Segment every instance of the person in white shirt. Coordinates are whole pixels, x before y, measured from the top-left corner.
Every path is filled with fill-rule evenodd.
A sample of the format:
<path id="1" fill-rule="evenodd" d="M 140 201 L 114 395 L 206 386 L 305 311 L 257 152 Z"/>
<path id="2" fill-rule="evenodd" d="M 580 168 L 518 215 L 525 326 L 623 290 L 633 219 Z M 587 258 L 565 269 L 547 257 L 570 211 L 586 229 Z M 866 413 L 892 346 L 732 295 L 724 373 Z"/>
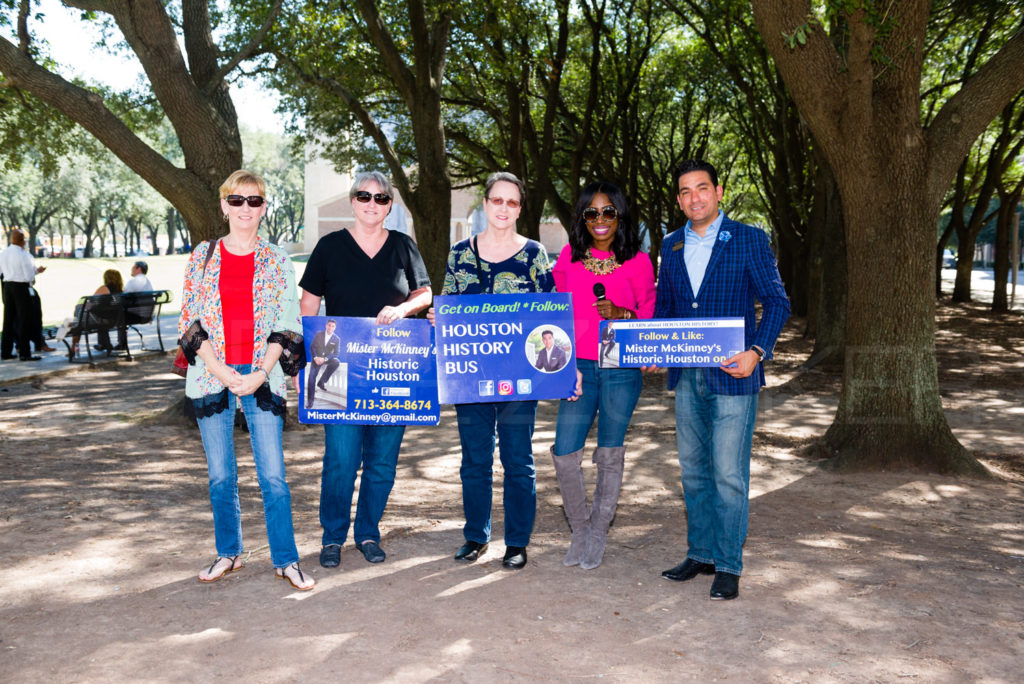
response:
<path id="1" fill-rule="evenodd" d="M 32 256 L 25 248 L 25 235 L 20 229 L 12 229 L 9 240 L 9 246 L 0 253 L 0 275 L 3 279 L 2 291 L 4 306 L 3 328 L 0 334 L 0 358 L 7 360 L 15 358 L 13 351 L 16 340 L 21 361 L 40 361 L 41 357 L 31 355 L 32 323 L 32 293 L 31 286 L 36 274 L 41 273 L 46 269 L 42 266 L 36 267 Z"/>
<path id="2" fill-rule="evenodd" d="M 136 261 L 131 268 L 131 277 L 124 287 L 124 292 L 135 292 L 152 291 L 153 287 L 147 276 L 148 270 L 148 264 L 144 261 Z"/>

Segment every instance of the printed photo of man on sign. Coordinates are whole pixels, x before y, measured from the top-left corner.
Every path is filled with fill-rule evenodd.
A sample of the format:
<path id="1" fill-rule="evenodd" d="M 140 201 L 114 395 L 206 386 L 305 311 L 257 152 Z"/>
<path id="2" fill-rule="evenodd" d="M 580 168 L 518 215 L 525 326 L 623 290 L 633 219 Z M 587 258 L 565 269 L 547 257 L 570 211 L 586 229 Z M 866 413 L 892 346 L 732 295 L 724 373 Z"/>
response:
<path id="1" fill-rule="evenodd" d="M 575 359 L 571 343 L 574 333 L 570 295 L 562 293 L 440 296 L 434 301 L 439 397 L 442 404 L 452 404 L 566 398 L 573 394 L 576 382 Z"/>
<path id="2" fill-rule="evenodd" d="M 527 340 L 527 352 L 532 358 L 534 367 L 543 372 L 548 373 L 558 372 L 566 367 L 571 350 L 571 344 L 565 332 L 555 326 L 542 326 L 531 333 Z"/>

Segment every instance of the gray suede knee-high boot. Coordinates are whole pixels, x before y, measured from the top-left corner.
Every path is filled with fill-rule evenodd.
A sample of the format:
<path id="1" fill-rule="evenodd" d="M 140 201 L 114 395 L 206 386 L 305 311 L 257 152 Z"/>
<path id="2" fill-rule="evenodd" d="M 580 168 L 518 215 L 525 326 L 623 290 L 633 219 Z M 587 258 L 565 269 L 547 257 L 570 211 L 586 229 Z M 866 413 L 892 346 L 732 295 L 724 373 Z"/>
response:
<path id="1" fill-rule="evenodd" d="M 597 465 L 597 479 L 590 519 L 591 524 L 580 567 L 584 569 L 593 569 L 601 564 L 606 544 L 607 531 L 614 517 L 623 477 L 625 446 L 621 447 L 597 447 L 591 460 Z"/>
<path id="2" fill-rule="evenodd" d="M 588 532 L 590 528 L 590 512 L 587 505 L 585 483 L 581 467 L 583 453 L 583 449 L 564 455 L 556 455 L 552 446 L 551 453 L 562 498 L 564 510 L 571 529 L 571 540 L 569 549 L 563 560 L 563 565 L 572 566 L 579 564 L 583 555 Z"/>

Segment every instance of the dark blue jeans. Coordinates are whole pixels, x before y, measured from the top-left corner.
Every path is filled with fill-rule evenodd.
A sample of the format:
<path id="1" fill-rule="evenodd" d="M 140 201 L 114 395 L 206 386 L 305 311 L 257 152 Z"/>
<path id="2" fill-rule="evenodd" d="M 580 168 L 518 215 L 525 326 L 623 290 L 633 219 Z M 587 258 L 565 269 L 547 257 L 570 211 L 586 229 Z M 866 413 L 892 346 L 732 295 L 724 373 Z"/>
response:
<path id="1" fill-rule="evenodd" d="M 641 391 L 642 381 L 640 369 L 618 368 L 599 369 L 595 360 L 577 359 L 577 367 L 583 377 L 583 394 L 575 401 L 562 400 L 559 405 L 554 451 L 555 455 L 566 455 L 583 448 L 588 434 L 596 418 L 598 422 L 597 447 L 616 447 L 623 446 L 626 433 Z"/>
<path id="2" fill-rule="evenodd" d="M 354 541 L 358 544 L 368 540 L 379 543 L 380 535 L 378 527 L 395 480 L 397 459 L 406 426 L 325 424 L 325 450 L 321 482 L 320 521 L 323 528 L 322 544 L 345 544 L 351 520 L 351 506 L 357 472 L 361 465 L 363 470 L 359 490 L 354 529 Z"/>
<path id="3" fill-rule="evenodd" d="M 749 488 L 752 435 L 756 418 L 758 395 L 722 395 L 711 392 L 705 383 L 702 369 L 684 369 L 676 389 L 675 404 L 678 454 L 688 523 L 688 558 L 705 563 L 714 564 L 717 571 L 740 575 L 742 570 L 742 548 L 746 538 L 749 512 Z"/>
<path id="4" fill-rule="evenodd" d="M 464 534 L 465 540 L 486 543 L 490 540 L 494 448 L 497 434 L 500 461 L 504 470 L 503 500 L 505 519 L 504 539 L 506 546 L 527 547 L 536 516 L 536 481 L 532 444 L 537 404 L 534 400 L 456 405 L 462 453 L 461 477 L 465 518 Z"/>

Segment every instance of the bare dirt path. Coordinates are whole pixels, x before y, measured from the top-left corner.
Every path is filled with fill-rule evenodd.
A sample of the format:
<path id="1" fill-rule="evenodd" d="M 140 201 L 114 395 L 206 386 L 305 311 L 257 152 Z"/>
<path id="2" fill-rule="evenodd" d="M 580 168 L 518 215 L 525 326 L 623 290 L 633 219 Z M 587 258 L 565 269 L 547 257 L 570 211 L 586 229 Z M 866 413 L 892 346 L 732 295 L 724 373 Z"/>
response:
<path id="1" fill-rule="evenodd" d="M 685 530 L 669 396 L 660 376 L 649 376 L 628 440 L 627 477 L 604 565 L 590 572 L 560 565 L 568 534 L 547 449 L 554 437 L 555 404 L 543 401 L 535 437 L 540 505 L 527 569 L 502 571 L 500 534 L 482 561 L 466 567 L 450 560 L 462 540 L 458 440 L 452 412 L 446 410 L 441 426 L 407 431 L 396 485 L 382 526 L 386 563 L 368 565 L 349 541 L 337 571 L 320 569 L 317 510 L 322 432 L 317 428 L 289 430 L 285 437 L 296 531 L 303 563 L 319 582 L 315 591 L 298 595 L 273 578 L 249 447 L 240 444 L 243 525 L 250 554 L 245 569 L 213 585 L 200 585 L 194 575 L 214 555 L 202 449 L 196 431 L 148 421 L 181 391 L 180 380 L 165 372 L 169 357 L 88 370 L 0 389 L 0 672 L 4 681 L 399 681 L 590 680 L 617 681 L 1020 681 L 1024 656 L 1024 362 L 1021 318 L 978 320 L 975 310 L 943 308 L 939 340 L 942 390 L 953 429 L 1000 477 L 986 481 L 900 473 L 834 474 L 803 455 L 807 445 L 829 425 L 839 385 L 836 376 L 797 368 L 809 350 L 791 325 L 762 403 L 754 450 L 750 531 L 739 601 L 711 603 L 708 577 L 674 585 L 658 574 L 682 560 Z M 500 486 L 495 491 L 495 530 L 501 527 Z"/>

